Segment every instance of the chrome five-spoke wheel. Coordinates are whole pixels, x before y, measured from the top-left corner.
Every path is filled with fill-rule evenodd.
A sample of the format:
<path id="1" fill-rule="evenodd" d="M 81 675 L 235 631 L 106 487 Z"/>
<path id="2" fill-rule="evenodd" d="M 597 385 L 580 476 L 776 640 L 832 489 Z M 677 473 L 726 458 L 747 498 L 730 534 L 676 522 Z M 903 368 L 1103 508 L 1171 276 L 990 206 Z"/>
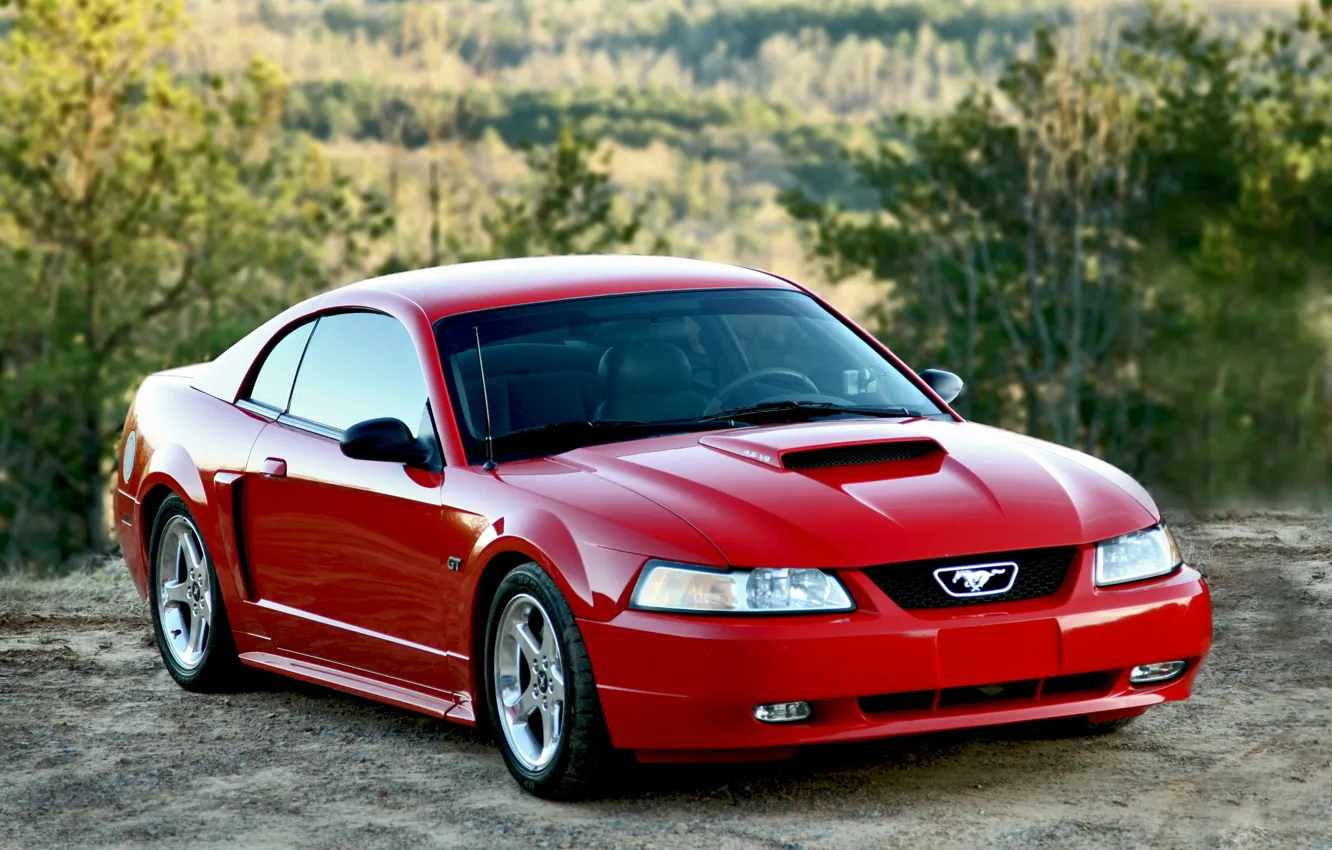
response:
<path id="1" fill-rule="evenodd" d="M 490 603 L 484 642 L 485 663 L 479 670 L 485 683 L 481 702 L 510 772 L 526 790 L 549 799 L 577 799 L 595 790 L 603 777 L 613 752 L 588 654 L 576 619 L 559 586 L 540 565 L 530 562 L 512 568 L 500 579 Z"/>
<path id="2" fill-rule="evenodd" d="M 202 542 L 194 525 L 186 515 L 178 514 L 170 518 L 162 529 L 157 552 L 157 568 L 156 573 L 158 614 L 165 645 L 175 662 L 185 671 L 193 670 L 200 665 L 207 647 L 213 621 L 214 592 Z"/>
<path id="3" fill-rule="evenodd" d="M 536 597 L 521 592 L 509 600 L 498 619 L 496 628 L 493 677 L 497 712 L 502 731 L 513 753 L 528 770 L 538 771 L 546 767 L 557 754 L 562 735 L 565 711 L 565 675 L 558 639 L 550 617 Z"/>

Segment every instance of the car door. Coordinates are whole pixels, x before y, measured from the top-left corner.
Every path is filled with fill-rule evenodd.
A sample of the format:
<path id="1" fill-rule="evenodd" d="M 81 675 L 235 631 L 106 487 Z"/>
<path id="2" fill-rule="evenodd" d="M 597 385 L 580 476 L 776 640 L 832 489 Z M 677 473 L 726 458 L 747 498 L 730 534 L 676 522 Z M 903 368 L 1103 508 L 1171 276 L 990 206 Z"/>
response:
<path id="1" fill-rule="evenodd" d="M 245 533 L 254 593 L 269 634 L 279 648 L 419 685 L 446 690 L 449 681 L 441 595 L 442 547 L 448 538 L 441 505 L 442 469 L 407 468 L 404 464 L 350 459 L 342 454 L 338 440 L 346 427 L 369 419 L 390 417 L 402 420 L 415 435 L 437 443 L 421 365 L 407 329 L 395 318 L 377 312 L 340 312 L 319 317 L 308 334 L 287 400 L 277 391 L 264 398 L 252 398 L 264 386 L 264 366 L 247 401 L 283 410 L 261 433 L 250 454 L 244 502 Z M 286 342 L 274 347 L 271 359 Z"/>

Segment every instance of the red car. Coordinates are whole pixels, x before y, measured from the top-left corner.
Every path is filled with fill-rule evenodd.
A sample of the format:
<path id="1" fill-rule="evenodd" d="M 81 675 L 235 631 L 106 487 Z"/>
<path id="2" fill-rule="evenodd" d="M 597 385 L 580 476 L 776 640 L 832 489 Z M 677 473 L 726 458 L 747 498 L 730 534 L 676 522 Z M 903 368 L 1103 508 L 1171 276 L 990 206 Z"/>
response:
<path id="1" fill-rule="evenodd" d="M 531 792 L 555 798 L 585 794 L 620 750 L 649 762 L 783 759 L 802 745 L 1066 717 L 1103 732 L 1157 704 L 1186 698 L 1211 638 L 1209 588 L 1183 559 L 1152 498 L 1128 476 L 1089 455 L 960 419 L 948 406 L 963 384 L 947 371 L 913 372 L 879 342 L 799 285 L 760 271 L 661 257 L 566 257 L 469 264 L 384 277 L 324 293 L 279 314 L 210 363 L 154 374 L 139 388 L 126 422 L 115 507 L 121 544 L 138 589 L 150 599 L 158 645 L 169 673 L 185 688 L 212 691 L 233 685 L 242 666 L 261 668 L 493 731 L 512 774 Z"/>

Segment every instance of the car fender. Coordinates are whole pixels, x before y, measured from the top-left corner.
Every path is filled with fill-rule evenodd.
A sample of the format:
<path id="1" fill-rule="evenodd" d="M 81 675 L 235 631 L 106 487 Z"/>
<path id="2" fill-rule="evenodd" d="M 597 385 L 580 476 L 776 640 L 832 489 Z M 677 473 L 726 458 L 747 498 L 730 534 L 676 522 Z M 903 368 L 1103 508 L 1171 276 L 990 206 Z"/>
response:
<path id="1" fill-rule="evenodd" d="M 172 443 L 152 448 L 145 472 L 141 476 L 135 492 L 134 525 L 139 529 L 140 553 L 139 563 L 130 565 L 141 594 L 147 597 L 156 508 L 162 500 L 148 498 L 156 489 L 165 488 L 183 500 L 197 524 L 210 553 L 224 552 L 215 522 L 210 521 L 211 513 L 207 491 L 202 478 L 192 458 L 182 445 Z M 224 565 L 218 562 L 215 554 L 213 558 L 220 574 Z"/>
<path id="2" fill-rule="evenodd" d="M 117 494 L 118 530 L 128 567 L 141 594 L 147 596 L 151 539 L 156 509 L 164 488 L 182 499 L 193 517 L 214 564 L 225 603 L 232 608 L 239 597 L 236 566 L 221 515 L 219 500 L 224 491 L 213 492 L 216 485 L 243 469 L 250 449 L 266 422 L 190 387 L 186 380 L 165 374 L 148 377 L 137 393 L 122 438 L 122 459 L 129 433 L 136 432 L 135 459 L 128 465 L 129 475 L 120 469 Z M 207 422 L 216 427 L 208 435 L 193 423 Z"/>
<path id="3" fill-rule="evenodd" d="M 459 672 L 472 693 L 478 693 L 486 622 L 490 613 L 489 597 L 509 570 L 530 560 L 542 568 L 559 587 L 577 620 L 610 620 L 623 607 L 647 556 L 585 542 L 554 511 L 538 508 L 499 518 L 485 528 L 461 567 L 464 577 L 457 599 L 452 600 L 447 625 L 454 651 L 468 668 Z"/>
<path id="4" fill-rule="evenodd" d="M 479 584 L 479 573 L 493 565 L 501 567 L 512 560 L 503 556 L 510 553 L 519 554 L 541 566 L 558 585 L 576 616 L 587 617 L 596 615 L 597 602 L 579 545 L 566 525 L 551 511 L 539 509 L 496 520 L 480 535 L 467 563 L 481 566 L 476 579 Z"/>
<path id="5" fill-rule="evenodd" d="M 195 462 L 183 446 L 172 443 L 153 449 L 146 472 L 141 479 L 136 497 L 141 506 L 145 496 L 158 486 L 166 486 L 187 502 L 191 510 L 197 517 L 199 512 L 206 511 L 208 506 L 207 491 Z"/>

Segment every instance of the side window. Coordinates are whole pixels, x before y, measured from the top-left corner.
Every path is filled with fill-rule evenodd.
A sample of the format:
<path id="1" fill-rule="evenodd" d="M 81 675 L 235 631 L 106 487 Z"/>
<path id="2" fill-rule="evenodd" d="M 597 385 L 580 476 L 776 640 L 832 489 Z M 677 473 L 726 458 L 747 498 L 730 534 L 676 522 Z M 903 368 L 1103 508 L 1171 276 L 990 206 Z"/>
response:
<path id="1" fill-rule="evenodd" d="M 269 352 L 255 378 L 247 399 L 280 412 L 285 411 L 291 395 L 294 378 L 308 339 L 315 322 L 308 322 L 289 331 Z"/>
<path id="2" fill-rule="evenodd" d="M 403 421 L 415 436 L 421 436 L 427 395 L 420 363 L 408 332 L 396 319 L 384 314 L 362 312 L 327 315 L 320 318 L 300 365 L 288 412 L 292 415 L 337 430 L 344 430 L 354 424 L 370 419 L 389 417 Z"/>

